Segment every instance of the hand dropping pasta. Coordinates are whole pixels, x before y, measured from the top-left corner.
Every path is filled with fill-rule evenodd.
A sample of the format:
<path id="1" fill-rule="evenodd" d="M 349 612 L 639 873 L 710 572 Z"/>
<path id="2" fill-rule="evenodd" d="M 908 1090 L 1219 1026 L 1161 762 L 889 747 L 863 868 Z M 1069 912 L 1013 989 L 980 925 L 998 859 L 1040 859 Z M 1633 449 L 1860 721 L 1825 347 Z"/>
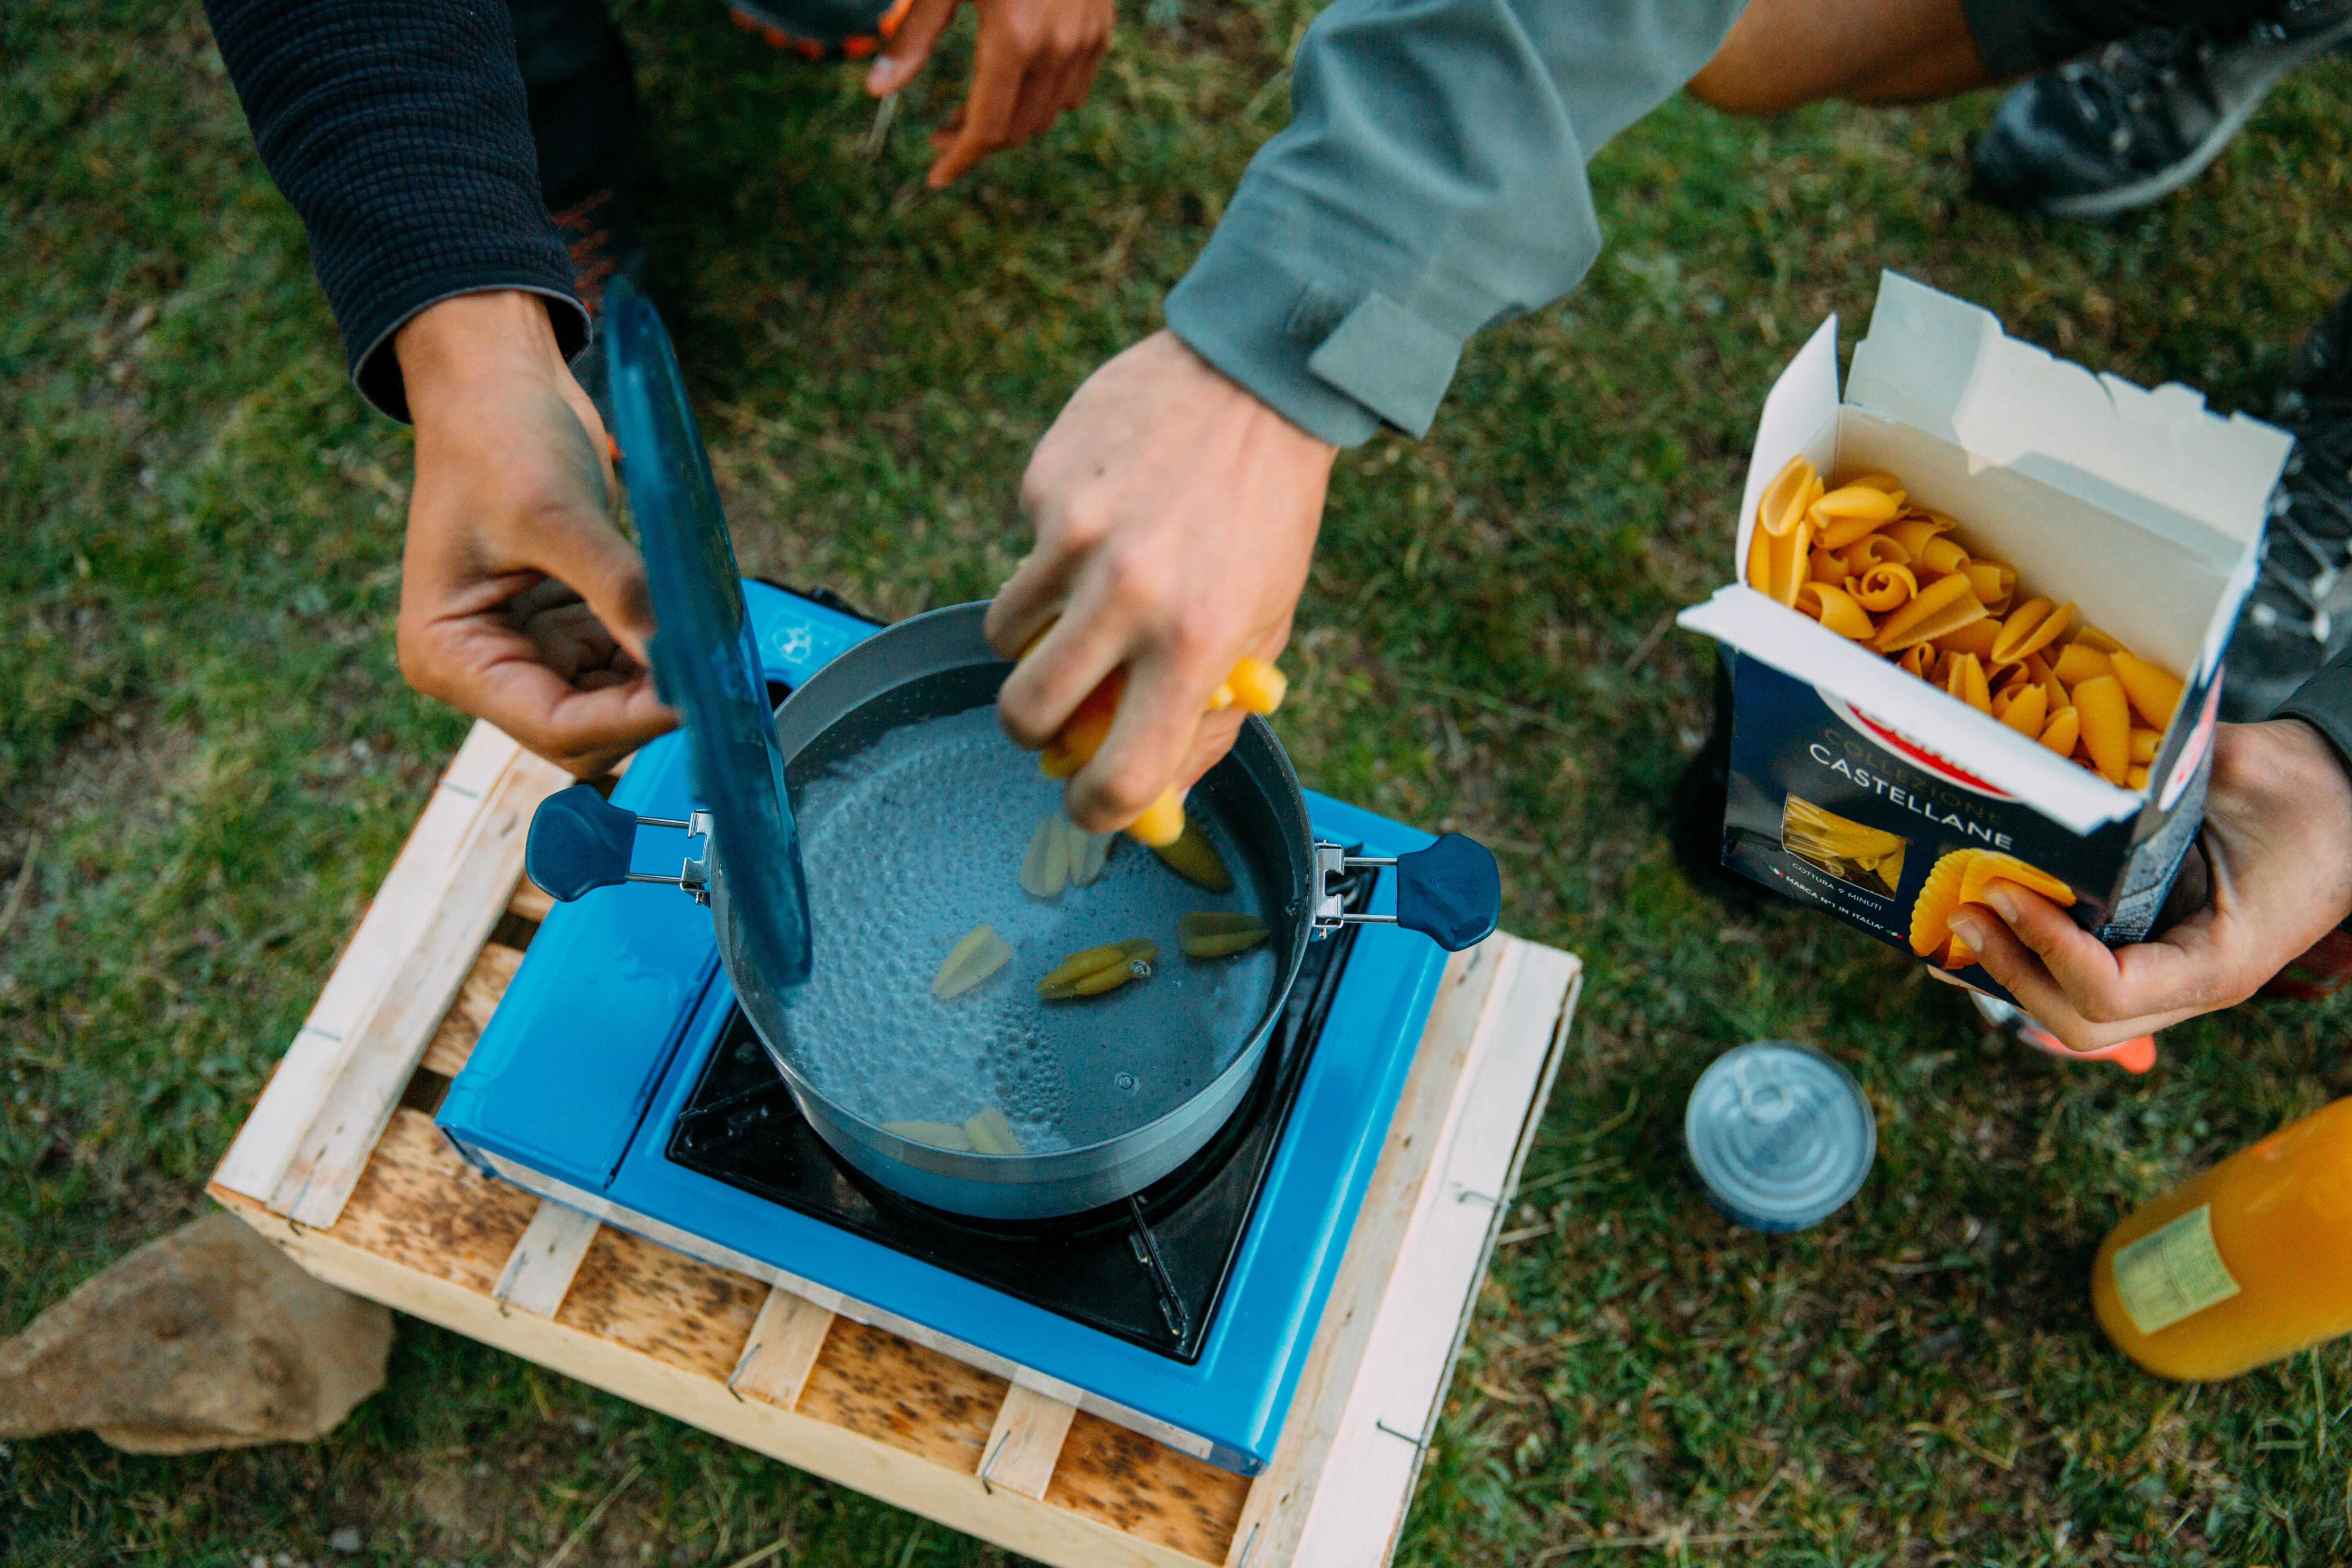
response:
<path id="1" fill-rule="evenodd" d="M 1873 472 L 1830 488 L 1801 454 L 1775 476 L 1760 500 L 1745 575 L 1749 585 L 1847 638 L 1897 662 L 1904 669 L 2118 785 L 2141 791 L 2184 688 L 2180 679 L 2124 649 L 2112 636 L 2080 620 L 2074 604 L 2026 593 L 2008 563 L 1974 557 L 1957 533 L 1954 519 L 1912 503 L 1895 476 Z"/>

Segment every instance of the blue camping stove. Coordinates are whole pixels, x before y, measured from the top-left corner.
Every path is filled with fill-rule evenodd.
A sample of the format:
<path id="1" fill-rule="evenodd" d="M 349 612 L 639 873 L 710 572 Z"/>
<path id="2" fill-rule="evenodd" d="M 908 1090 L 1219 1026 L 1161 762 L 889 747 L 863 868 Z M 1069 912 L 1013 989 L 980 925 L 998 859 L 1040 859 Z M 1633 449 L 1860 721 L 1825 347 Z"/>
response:
<path id="1" fill-rule="evenodd" d="M 803 1119 L 736 1004 L 707 917 L 664 887 L 635 883 L 552 909 L 532 937 L 510 987 L 437 1110 L 438 1124 L 472 1163 L 517 1184 L 693 1257 L 751 1275 L 1245 1475 L 1269 1462 L 1447 958 L 1432 942 L 1391 925 L 1357 925 L 1313 945 L 1248 1098 L 1216 1138 L 1183 1166 L 1124 1203 L 1050 1221 L 999 1224 L 932 1211 L 867 1182 L 836 1159 Z M 776 698 L 876 627 L 841 610 L 759 583 L 743 584 L 761 665 Z M 684 738 L 673 733 L 639 752 L 611 798 L 641 816 L 688 819 L 693 808 Z M 1391 857 L 1425 847 L 1431 836 L 1310 792 L 1307 797 L 1315 837 Z M 1359 869 L 1348 896 L 1357 910 L 1393 910 L 1393 873 Z M 676 837 L 640 834 L 635 870 L 677 880 Z"/>

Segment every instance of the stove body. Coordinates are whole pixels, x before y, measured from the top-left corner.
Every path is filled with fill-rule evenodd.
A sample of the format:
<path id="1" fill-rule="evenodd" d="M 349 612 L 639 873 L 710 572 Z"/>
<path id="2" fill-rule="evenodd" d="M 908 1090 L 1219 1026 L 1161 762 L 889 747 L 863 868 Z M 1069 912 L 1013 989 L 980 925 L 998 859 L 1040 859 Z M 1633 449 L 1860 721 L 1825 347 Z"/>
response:
<path id="1" fill-rule="evenodd" d="M 1391 926 L 1367 926 L 1315 944 L 1257 1087 L 1208 1152 L 1116 1213 L 1098 1212 L 1054 1226 L 998 1230 L 932 1214 L 866 1186 L 830 1158 L 751 1037 L 719 961 L 709 913 L 666 886 L 630 883 L 552 909 L 436 1119 L 471 1162 L 521 1186 L 691 1256 L 761 1279 L 858 1321 L 881 1327 L 1244 1475 L 1269 1461 L 1447 958 L 1430 941 Z M 749 582 L 744 587 L 768 678 L 792 687 L 874 627 L 813 601 Z M 612 797 L 640 815 L 683 817 L 692 804 L 684 747 L 671 735 L 640 752 Z M 1307 798 L 1316 836 L 1389 857 L 1423 847 L 1430 836 L 1310 792 Z M 639 837 L 637 870 L 675 873 L 679 839 L 653 832 Z M 1373 910 L 1393 910 L 1392 874 L 1358 890 Z"/>

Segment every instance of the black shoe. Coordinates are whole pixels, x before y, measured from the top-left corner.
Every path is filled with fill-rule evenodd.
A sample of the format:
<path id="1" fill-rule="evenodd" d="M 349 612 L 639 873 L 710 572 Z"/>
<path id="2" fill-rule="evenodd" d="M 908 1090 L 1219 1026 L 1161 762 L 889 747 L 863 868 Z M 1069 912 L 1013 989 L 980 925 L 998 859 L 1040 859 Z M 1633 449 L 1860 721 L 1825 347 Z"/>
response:
<path id="1" fill-rule="evenodd" d="M 592 331 L 589 344 L 572 362 L 572 369 L 610 430 L 613 419 L 604 351 L 602 323 L 604 289 L 615 277 L 625 277 L 632 285 L 643 289 L 647 270 L 647 254 L 625 195 L 617 185 L 609 185 L 551 215 L 573 267 L 576 292 L 591 316 Z"/>
<path id="2" fill-rule="evenodd" d="M 2274 420 L 2296 437 L 2296 445 L 2273 497 L 2262 570 L 2225 657 L 2221 717 L 2235 722 L 2264 719 L 2326 661 L 2352 643 L 2352 293 L 2330 310 L 2298 352 L 2294 382 L 2279 402 Z"/>
<path id="3" fill-rule="evenodd" d="M 2352 37 L 2352 0 L 2301 0 L 2270 16 L 2224 26 L 2154 28 L 2022 83 L 2009 93 L 1974 153 L 1980 186 L 2000 204 L 2036 216 L 2105 217 L 2154 202 L 2190 181 L 2216 157 L 2271 89 L 2288 71 Z"/>

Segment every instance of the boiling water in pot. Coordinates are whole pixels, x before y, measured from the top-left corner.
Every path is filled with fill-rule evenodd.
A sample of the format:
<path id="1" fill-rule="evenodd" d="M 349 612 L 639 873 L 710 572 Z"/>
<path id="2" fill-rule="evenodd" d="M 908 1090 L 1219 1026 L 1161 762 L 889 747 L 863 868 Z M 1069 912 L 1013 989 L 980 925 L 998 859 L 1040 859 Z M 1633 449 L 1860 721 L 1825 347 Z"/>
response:
<path id="1" fill-rule="evenodd" d="M 1194 962 L 1178 946 L 1177 919 L 1192 910 L 1246 910 L 1275 925 L 1276 903 L 1199 793 L 1191 813 L 1233 873 L 1234 890 L 1214 895 L 1181 879 L 1148 849 L 1118 836 L 1099 879 L 1043 900 L 1024 893 L 1018 879 L 1023 853 L 1041 817 L 1060 809 L 1061 789 L 1000 731 L 992 705 L 901 725 L 805 783 L 796 795 L 814 939 L 813 978 L 785 1004 L 793 1066 L 841 1110 L 871 1122 L 929 1121 L 956 1124 L 994 1105 L 1031 1154 L 1092 1144 L 1129 1131 L 1185 1103 L 1237 1057 L 1262 1021 L 1277 973 L 1277 938 L 1234 956 Z M 1134 937 L 1160 944 L 1151 976 L 1098 996 L 1045 1003 L 1035 983 L 1073 952 Z M 943 1002 L 931 995 L 931 979 L 954 943 L 986 921 L 1013 948 L 1013 960 L 976 988 Z"/>

